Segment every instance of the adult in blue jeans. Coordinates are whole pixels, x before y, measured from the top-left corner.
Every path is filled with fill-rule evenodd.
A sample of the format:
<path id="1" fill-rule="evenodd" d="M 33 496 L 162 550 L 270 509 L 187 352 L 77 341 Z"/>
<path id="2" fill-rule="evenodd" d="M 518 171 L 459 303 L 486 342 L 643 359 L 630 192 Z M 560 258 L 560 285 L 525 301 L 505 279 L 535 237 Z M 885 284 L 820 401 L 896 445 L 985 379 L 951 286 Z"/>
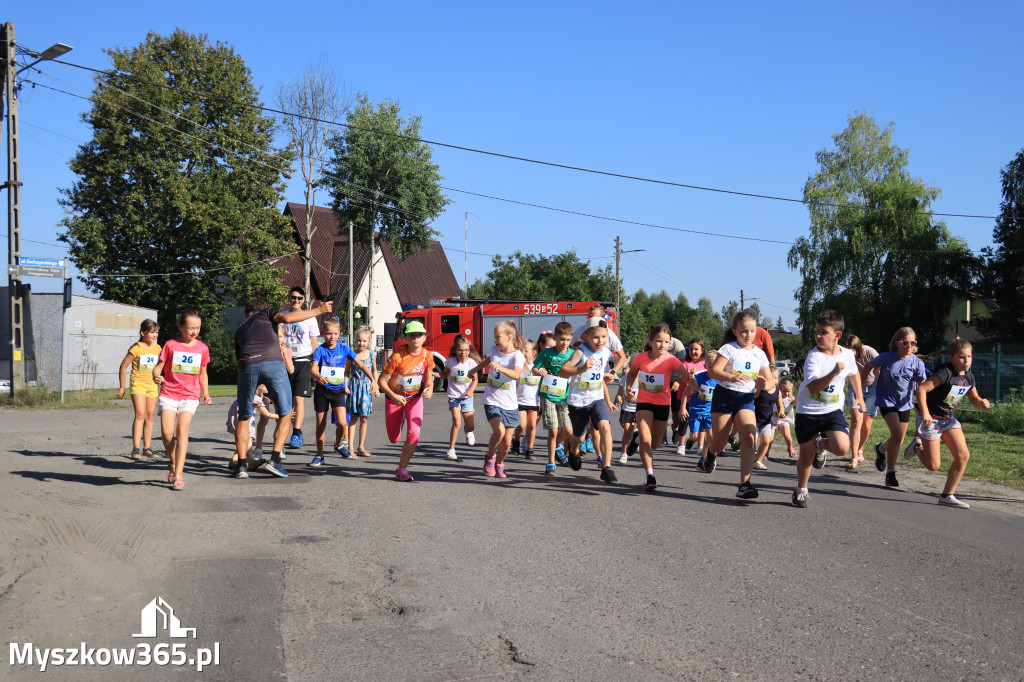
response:
<path id="1" fill-rule="evenodd" d="M 238 372 L 237 398 L 239 409 L 236 431 L 236 449 L 239 463 L 235 476 L 239 478 L 248 478 L 247 470 L 261 469 L 273 475 L 283 477 L 288 475 L 280 466 L 281 453 L 290 428 L 290 420 L 284 419 L 292 410 L 291 388 L 281 351 L 277 327 L 281 324 L 298 322 L 332 311 L 332 303 L 328 301 L 315 308 L 286 312 L 275 312 L 270 304 L 261 298 L 255 298 L 246 302 L 245 319 L 236 330 L 234 335 Z M 247 452 L 249 443 L 249 420 L 253 413 L 253 400 L 257 386 L 262 383 L 266 385 L 269 394 L 282 418 L 278 419 L 274 434 L 272 455 L 270 461 L 247 462 Z M 241 462 L 246 462 L 247 466 L 241 466 Z"/>

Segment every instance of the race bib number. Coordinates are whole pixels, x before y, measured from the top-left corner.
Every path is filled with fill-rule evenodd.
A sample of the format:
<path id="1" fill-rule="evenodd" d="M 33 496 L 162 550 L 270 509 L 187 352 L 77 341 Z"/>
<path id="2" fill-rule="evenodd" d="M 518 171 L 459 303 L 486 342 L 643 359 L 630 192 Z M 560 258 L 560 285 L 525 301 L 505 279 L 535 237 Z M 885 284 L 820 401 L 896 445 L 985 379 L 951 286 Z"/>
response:
<path id="1" fill-rule="evenodd" d="M 580 390 L 585 391 L 592 391 L 601 390 L 603 385 L 603 375 L 601 372 L 587 371 L 582 376 L 579 383 Z"/>
<path id="2" fill-rule="evenodd" d="M 549 374 L 543 378 L 539 391 L 547 395 L 552 398 L 560 398 L 566 396 L 568 385 L 568 379 Z"/>
<path id="3" fill-rule="evenodd" d="M 344 383 L 345 379 L 345 369 L 342 367 L 322 367 L 320 371 L 321 376 L 325 378 L 328 385 L 340 385 Z"/>
<path id="4" fill-rule="evenodd" d="M 201 354 L 197 353 L 179 351 L 175 351 L 172 356 L 172 363 L 171 368 L 172 372 L 193 375 L 199 375 L 201 366 Z"/>
<path id="5" fill-rule="evenodd" d="M 302 346 L 298 344 L 289 344 L 289 348 L 293 356 L 298 356 L 302 348 Z"/>
<path id="6" fill-rule="evenodd" d="M 469 384 L 472 382 L 472 378 L 468 375 L 468 371 L 464 369 L 453 369 L 450 373 L 452 383 L 459 384 Z"/>
<path id="7" fill-rule="evenodd" d="M 148 354 L 139 356 L 139 360 L 138 362 L 140 370 L 152 370 L 158 363 L 158 356 L 156 355 Z"/>
<path id="8" fill-rule="evenodd" d="M 749 376 L 752 380 L 756 380 L 758 376 L 758 370 L 752 369 L 752 362 L 748 361 L 741 362 L 734 362 L 731 371 L 733 373 L 738 372 L 742 375 Z"/>
<path id="9" fill-rule="evenodd" d="M 650 393 L 660 393 L 666 391 L 665 378 L 665 374 L 653 374 L 645 372 L 639 372 L 639 381 L 640 389 Z"/>
<path id="10" fill-rule="evenodd" d="M 400 392 L 406 395 L 410 395 L 419 392 L 423 379 L 422 375 L 398 375 L 397 382 Z"/>
<path id="11" fill-rule="evenodd" d="M 700 386 L 698 392 L 698 397 L 702 400 L 706 402 L 711 402 L 713 398 L 714 386 L 709 385 L 705 384 Z"/>
<path id="12" fill-rule="evenodd" d="M 508 390 L 511 385 L 511 381 L 503 374 L 495 370 L 491 370 L 488 375 L 488 386 L 496 390 Z"/>
<path id="13" fill-rule="evenodd" d="M 529 386 L 536 386 L 540 385 L 541 381 L 541 377 L 536 375 L 530 375 L 521 379 L 522 383 Z"/>
<path id="14" fill-rule="evenodd" d="M 810 394 L 811 399 L 821 403 L 832 404 L 838 403 L 841 397 L 841 391 L 838 390 L 836 384 L 831 384 L 821 391 L 817 393 Z"/>
<path id="15" fill-rule="evenodd" d="M 957 405 L 969 391 L 971 387 L 963 386 L 952 386 L 948 394 L 943 400 L 945 404 L 953 406 Z"/>

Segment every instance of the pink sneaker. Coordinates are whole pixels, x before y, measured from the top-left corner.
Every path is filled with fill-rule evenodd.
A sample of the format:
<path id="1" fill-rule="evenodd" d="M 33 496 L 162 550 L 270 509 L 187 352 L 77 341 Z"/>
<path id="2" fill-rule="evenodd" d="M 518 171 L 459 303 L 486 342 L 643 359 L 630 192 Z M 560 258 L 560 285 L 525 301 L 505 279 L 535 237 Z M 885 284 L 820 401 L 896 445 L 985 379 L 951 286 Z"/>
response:
<path id="1" fill-rule="evenodd" d="M 505 470 L 505 464 L 496 464 L 496 473 L 497 477 L 503 478 L 507 478 Z"/>
<path id="2" fill-rule="evenodd" d="M 413 477 L 409 471 L 405 468 L 397 468 L 395 474 L 396 479 L 400 481 L 414 481 Z"/>
<path id="3" fill-rule="evenodd" d="M 485 464 L 483 468 L 483 472 L 488 476 L 492 477 L 496 475 L 495 459 L 486 459 Z"/>

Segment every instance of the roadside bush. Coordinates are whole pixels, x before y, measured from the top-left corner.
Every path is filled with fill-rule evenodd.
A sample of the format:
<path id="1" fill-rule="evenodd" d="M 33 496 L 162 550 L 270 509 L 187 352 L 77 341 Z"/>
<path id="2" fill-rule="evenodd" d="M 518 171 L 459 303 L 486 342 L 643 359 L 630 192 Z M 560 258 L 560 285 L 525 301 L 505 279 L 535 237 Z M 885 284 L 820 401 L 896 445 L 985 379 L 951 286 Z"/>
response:
<path id="1" fill-rule="evenodd" d="M 958 410 L 957 417 L 961 422 L 970 423 L 978 423 L 984 428 L 993 432 L 1011 435 L 1024 435 L 1024 397 L 1016 389 L 1011 389 L 1010 397 L 998 403 L 993 403 L 990 410 L 980 410 L 969 408 Z"/>

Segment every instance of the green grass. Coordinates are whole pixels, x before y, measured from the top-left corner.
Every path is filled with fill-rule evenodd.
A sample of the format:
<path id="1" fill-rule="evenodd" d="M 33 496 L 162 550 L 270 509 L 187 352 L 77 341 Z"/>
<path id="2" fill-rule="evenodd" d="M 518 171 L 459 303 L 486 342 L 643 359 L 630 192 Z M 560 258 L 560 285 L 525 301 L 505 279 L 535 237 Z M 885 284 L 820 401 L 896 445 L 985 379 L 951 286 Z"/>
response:
<path id="1" fill-rule="evenodd" d="M 7 392 L 0 396 L 0 407 L 9 407 L 19 409 L 97 409 L 115 407 L 131 407 L 131 400 L 127 393 L 123 399 L 117 399 L 117 389 L 73 392 L 66 392 L 64 403 L 60 402 L 60 392 L 50 392 L 43 388 L 29 387 L 17 392 L 13 401 Z M 210 393 L 212 398 L 236 397 L 236 387 L 233 383 L 226 385 L 210 385 Z"/>

